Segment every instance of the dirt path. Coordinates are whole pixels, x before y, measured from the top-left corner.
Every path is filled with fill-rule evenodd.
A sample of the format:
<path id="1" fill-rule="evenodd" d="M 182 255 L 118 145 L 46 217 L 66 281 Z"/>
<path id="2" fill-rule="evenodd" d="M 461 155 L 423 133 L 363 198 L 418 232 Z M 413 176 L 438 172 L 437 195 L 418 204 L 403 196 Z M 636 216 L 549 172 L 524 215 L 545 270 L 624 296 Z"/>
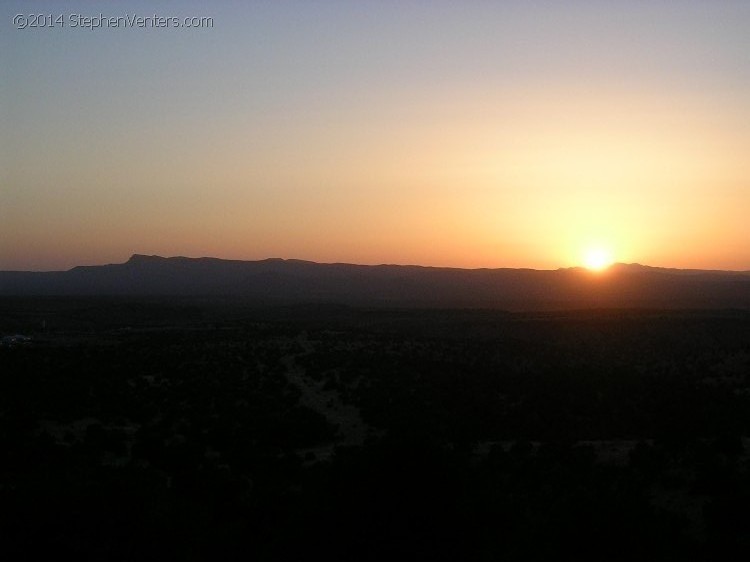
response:
<path id="1" fill-rule="evenodd" d="M 298 363 L 297 358 L 314 353 L 314 344 L 308 338 L 306 333 L 302 332 L 296 339 L 304 351 L 297 354 L 288 355 L 282 359 L 287 379 L 301 391 L 301 404 L 325 416 L 330 423 L 338 426 L 338 431 L 335 442 L 325 446 L 308 449 L 320 457 L 329 457 L 335 445 L 362 445 L 368 431 L 368 426 L 362 421 L 359 410 L 355 406 L 343 403 L 336 390 L 323 390 L 324 381 L 316 381 L 307 375 L 304 368 Z"/>

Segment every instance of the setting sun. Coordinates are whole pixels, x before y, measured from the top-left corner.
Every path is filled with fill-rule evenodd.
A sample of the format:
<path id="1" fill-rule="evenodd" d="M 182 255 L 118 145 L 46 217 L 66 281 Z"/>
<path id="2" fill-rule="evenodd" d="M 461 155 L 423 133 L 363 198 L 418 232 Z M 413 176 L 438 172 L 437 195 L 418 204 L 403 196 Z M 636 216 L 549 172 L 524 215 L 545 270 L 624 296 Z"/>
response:
<path id="1" fill-rule="evenodd" d="M 600 271 L 610 266 L 613 263 L 612 252 L 604 248 L 589 248 L 584 254 L 583 264 L 588 269 L 596 271 Z"/>

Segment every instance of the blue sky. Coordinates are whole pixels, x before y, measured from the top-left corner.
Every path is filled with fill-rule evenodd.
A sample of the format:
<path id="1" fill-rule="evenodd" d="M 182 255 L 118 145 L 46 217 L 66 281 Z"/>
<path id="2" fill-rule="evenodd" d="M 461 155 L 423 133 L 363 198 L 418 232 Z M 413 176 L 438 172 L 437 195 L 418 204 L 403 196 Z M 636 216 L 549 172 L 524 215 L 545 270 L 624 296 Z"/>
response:
<path id="1" fill-rule="evenodd" d="M 273 256 L 331 261 L 418 263 L 426 265 L 556 267 L 575 264 L 590 245 L 604 246 L 619 260 L 671 266 L 750 269 L 750 231 L 743 216 L 750 205 L 750 39 L 750 2 L 282 2 L 4 2 L 0 8 L 0 122 L 2 129 L 0 260 L 1 269 L 61 269 L 84 263 L 118 262 L 135 252 L 257 259 Z M 34 14 L 116 16 L 212 17 L 214 26 L 202 29 L 14 29 L 13 16 Z"/>

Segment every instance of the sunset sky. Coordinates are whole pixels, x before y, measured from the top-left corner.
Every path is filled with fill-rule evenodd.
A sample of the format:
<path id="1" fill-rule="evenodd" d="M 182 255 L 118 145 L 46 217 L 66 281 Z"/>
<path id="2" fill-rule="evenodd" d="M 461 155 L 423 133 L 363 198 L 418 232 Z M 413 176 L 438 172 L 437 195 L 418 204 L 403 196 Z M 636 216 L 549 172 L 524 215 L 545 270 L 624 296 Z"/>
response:
<path id="1" fill-rule="evenodd" d="M 49 270 L 125 261 L 132 253 L 254 259 L 281 257 L 329 262 L 390 263 L 467 267 L 528 267 L 546 269 L 579 265 L 593 248 L 610 253 L 614 260 L 669 267 L 750 270 L 750 1 L 464 1 L 317 1 L 297 2 L 2 2 L 0 13 L 0 269 Z M 99 16 L 212 17 L 213 27 L 201 29 L 145 28 L 16 28 L 13 16 L 34 14 Z"/>

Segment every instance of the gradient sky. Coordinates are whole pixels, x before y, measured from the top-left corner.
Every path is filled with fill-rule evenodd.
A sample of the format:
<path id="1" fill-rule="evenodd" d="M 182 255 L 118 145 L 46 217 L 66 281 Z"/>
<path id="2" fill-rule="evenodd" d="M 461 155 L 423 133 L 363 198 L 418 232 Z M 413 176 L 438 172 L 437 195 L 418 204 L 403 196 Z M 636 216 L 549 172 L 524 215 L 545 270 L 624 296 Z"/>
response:
<path id="1" fill-rule="evenodd" d="M 750 269 L 750 2 L 693 1 L 443 2 L 323 0 L 300 2 L 2 2 L 0 12 L 0 269 L 46 270 L 124 261 L 133 253 L 255 259 L 277 257 L 362 263 L 395 263 L 467 267 L 528 267 L 549 269 L 577 265 L 591 245 L 609 249 L 616 260 L 670 267 Z M 35 13 L 71 15 L 208 16 L 215 20 L 211 29 L 14 29 L 13 15 Z"/>

